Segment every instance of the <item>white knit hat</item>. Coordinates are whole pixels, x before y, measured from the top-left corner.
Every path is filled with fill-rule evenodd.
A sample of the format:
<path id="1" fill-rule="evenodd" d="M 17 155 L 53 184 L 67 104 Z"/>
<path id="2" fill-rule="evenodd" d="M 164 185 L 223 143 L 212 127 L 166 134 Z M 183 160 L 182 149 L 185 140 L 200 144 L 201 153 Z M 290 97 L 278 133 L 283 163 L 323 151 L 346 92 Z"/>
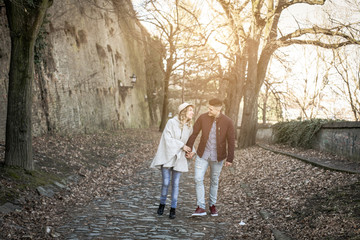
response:
<path id="1" fill-rule="evenodd" d="M 195 107 L 193 105 L 185 102 L 186 103 L 181 103 L 183 104 L 179 105 L 178 109 L 178 113 L 179 113 L 187 107 L 190 106 Z"/>

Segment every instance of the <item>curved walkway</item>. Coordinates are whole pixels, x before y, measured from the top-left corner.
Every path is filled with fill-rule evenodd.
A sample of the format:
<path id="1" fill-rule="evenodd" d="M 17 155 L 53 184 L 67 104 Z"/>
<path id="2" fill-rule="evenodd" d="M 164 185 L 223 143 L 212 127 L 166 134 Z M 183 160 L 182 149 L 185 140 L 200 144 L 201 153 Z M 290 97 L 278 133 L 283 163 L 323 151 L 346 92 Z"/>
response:
<path id="1" fill-rule="evenodd" d="M 179 239 L 226 239 L 226 223 L 221 223 L 221 216 L 217 217 L 212 217 L 209 215 L 199 218 L 192 218 L 191 213 L 196 209 L 195 200 L 195 190 L 193 176 L 193 169 L 192 165 L 189 172 L 182 174 L 180 184 L 180 191 L 176 215 L 176 219 L 171 220 L 168 216 L 169 212 L 170 199 L 168 197 L 164 215 L 160 216 L 156 214 L 159 202 L 161 177 L 160 171 L 148 168 L 150 161 L 147 165 L 142 167 L 140 171 L 132 176 L 128 184 L 119 187 L 109 199 L 102 198 L 98 198 L 91 202 L 88 206 L 79 207 L 73 209 L 73 216 L 67 224 L 56 229 L 56 232 L 60 233 L 63 238 L 68 239 Z"/>

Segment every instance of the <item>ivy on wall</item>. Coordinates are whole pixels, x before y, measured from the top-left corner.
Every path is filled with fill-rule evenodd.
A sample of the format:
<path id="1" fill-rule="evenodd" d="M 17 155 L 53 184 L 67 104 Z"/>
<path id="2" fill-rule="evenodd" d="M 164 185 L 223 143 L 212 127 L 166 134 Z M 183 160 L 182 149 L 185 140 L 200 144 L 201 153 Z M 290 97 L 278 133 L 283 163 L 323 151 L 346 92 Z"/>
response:
<path id="1" fill-rule="evenodd" d="M 333 120 L 323 119 L 311 119 L 313 120 L 297 121 L 279 122 L 273 126 L 275 139 L 275 142 L 285 144 L 294 147 L 311 148 L 311 143 L 316 133 L 321 129 L 322 125 L 326 123 L 333 122 Z"/>

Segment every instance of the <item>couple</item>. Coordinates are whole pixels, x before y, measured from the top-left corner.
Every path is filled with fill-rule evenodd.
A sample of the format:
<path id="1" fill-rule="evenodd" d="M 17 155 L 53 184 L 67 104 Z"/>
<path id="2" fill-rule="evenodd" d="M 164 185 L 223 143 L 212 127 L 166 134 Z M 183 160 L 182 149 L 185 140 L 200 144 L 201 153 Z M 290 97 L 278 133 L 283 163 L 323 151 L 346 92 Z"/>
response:
<path id="1" fill-rule="evenodd" d="M 193 147 L 195 141 L 200 131 L 202 131 L 202 135 L 197 150 L 197 154 L 195 162 L 195 179 L 197 203 L 197 208 L 191 216 L 204 216 L 207 214 L 205 208 L 205 190 L 203 181 L 205 173 L 210 164 L 210 180 L 209 207 L 211 216 L 219 216 L 215 206 L 217 198 L 218 185 L 220 174 L 223 164 L 226 166 L 231 166 L 234 156 L 235 138 L 234 125 L 231 119 L 221 113 L 222 107 L 222 101 L 216 98 L 210 100 L 208 104 L 208 112 L 200 115 L 192 128 L 191 124 L 194 113 L 194 106 L 187 103 L 182 103 L 178 109 L 178 115 L 168 121 L 162 134 L 156 155 L 152 162 L 150 167 L 160 167 L 162 174 L 162 184 L 160 200 L 160 204 L 157 213 L 161 216 L 164 211 L 171 175 L 172 181 L 171 206 L 169 218 L 174 219 L 179 189 L 179 181 L 182 172 L 187 172 L 188 168 L 187 159 L 192 159 L 195 154 Z"/>

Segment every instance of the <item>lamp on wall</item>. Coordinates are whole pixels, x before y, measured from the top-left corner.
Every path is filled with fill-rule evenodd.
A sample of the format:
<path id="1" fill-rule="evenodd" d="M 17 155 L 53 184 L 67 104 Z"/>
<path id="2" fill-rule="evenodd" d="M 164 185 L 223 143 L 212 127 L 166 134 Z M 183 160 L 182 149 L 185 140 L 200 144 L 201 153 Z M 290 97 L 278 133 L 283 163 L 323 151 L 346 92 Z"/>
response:
<path id="1" fill-rule="evenodd" d="M 130 75 L 131 83 L 134 87 L 135 82 L 136 84 L 137 76 L 133 73 L 131 77 Z"/>
<path id="2" fill-rule="evenodd" d="M 137 76 L 133 73 L 131 77 L 130 75 L 131 82 L 131 86 L 119 86 L 122 88 L 133 88 L 136 82 L 137 78 Z"/>

